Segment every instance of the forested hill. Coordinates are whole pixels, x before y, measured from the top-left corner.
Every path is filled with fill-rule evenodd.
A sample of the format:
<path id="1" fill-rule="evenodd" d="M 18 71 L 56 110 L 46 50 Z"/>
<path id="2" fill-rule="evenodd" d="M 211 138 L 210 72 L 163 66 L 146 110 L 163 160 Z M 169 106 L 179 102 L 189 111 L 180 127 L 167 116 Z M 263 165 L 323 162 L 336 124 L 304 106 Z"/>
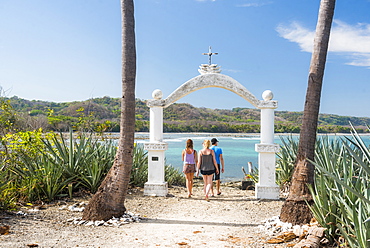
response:
<path id="1" fill-rule="evenodd" d="M 107 97 L 97 98 L 84 101 L 68 102 L 60 103 L 22 99 L 17 97 L 7 98 L 20 119 L 23 129 L 41 127 L 46 130 L 57 130 L 63 131 L 68 130 L 69 126 L 96 129 L 100 131 L 119 131 L 120 103 L 120 99 Z M 164 109 L 164 132 L 229 132 L 250 133 L 259 132 L 260 113 L 259 109 L 245 108 L 222 109 L 198 108 L 189 104 L 179 103 L 175 103 Z M 356 127 L 359 132 L 367 132 L 366 126 L 370 124 L 370 118 L 342 116 L 327 114 L 320 114 L 319 119 L 319 132 L 323 133 L 332 132 L 349 132 L 350 123 Z M 275 132 L 284 133 L 298 133 L 301 124 L 302 112 L 275 111 Z M 149 109 L 144 101 L 136 99 L 136 131 L 148 131 L 149 125 Z"/>

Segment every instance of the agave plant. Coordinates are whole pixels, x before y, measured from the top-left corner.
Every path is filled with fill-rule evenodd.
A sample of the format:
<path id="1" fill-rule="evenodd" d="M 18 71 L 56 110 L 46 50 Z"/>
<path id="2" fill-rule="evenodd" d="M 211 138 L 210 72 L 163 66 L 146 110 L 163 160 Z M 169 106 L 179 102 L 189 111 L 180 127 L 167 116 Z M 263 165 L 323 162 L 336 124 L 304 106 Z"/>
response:
<path id="1" fill-rule="evenodd" d="M 53 133 L 44 134 L 39 130 L 34 132 L 20 133 L 8 138 L 12 152 L 6 169 L 2 162 L 0 169 L 0 199 L 3 203 L 1 207 L 10 204 L 4 204 L 7 202 L 45 200 L 52 201 L 57 197 L 69 194 L 71 198 L 74 191 L 83 188 L 88 190 L 93 193 L 97 190 L 113 163 L 117 148 L 115 144 L 112 140 L 101 140 L 82 134 L 76 139 L 71 131 L 67 137 Z M 147 180 L 148 174 L 148 160 L 147 153 L 141 145 L 136 145 L 134 151 L 133 163 L 130 184 L 137 186 L 143 186 Z M 182 174 L 171 166 L 166 165 L 165 170 L 165 179 L 170 184 L 180 184 L 184 185 L 185 180 Z"/>
<path id="2" fill-rule="evenodd" d="M 366 220 L 370 217 L 370 152 L 357 133 L 353 130 L 352 139 L 348 139 L 340 141 L 323 141 L 317 154 L 315 163 L 316 169 L 315 188 L 311 188 L 315 203 L 311 208 L 314 215 L 321 225 L 328 228 L 327 234 L 334 240 L 338 238 L 338 235 L 343 236 L 350 247 L 360 247 L 365 248 L 370 247 L 370 222 Z"/>
<path id="3" fill-rule="evenodd" d="M 139 144 L 135 144 L 134 150 L 133 163 L 130 178 L 130 184 L 133 185 L 143 187 L 146 181 L 147 181 L 148 175 L 148 156 L 146 151 L 145 151 L 143 146 Z"/>
<path id="4" fill-rule="evenodd" d="M 34 176 L 37 181 L 37 188 L 39 189 L 40 195 L 44 196 L 48 201 L 52 201 L 58 196 L 64 196 L 62 192 L 74 178 L 72 177 L 66 178 L 63 176 L 64 172 L 64 168 L 60 165 L 53 163 L 44 156 L 43 156 L 35 161 L 38 174 L 37 172 Z"/>
<path id="5" fill-rule="evenodd" d="M 91 143 L 89 150 L 91 154 L 86 161 L 80 165 L 80 172 L 77 178 L 82 185 L 93 193 L 95 193 L 109 170 L 113 164 L 114 159 L 116 152 L 116 147 L 110 139 L 109 141 L 102 143 L 97 142 Z"/>
<path id="6" fill-rule="evenodd" d="M 310 188 L 315 204 L 310 207 L 313 214 L 316 219 L 323 227 L 327 228 L 327 237 L 333 242 L 336 238 L 336 218 L 340 213 L 338 210 L 338 203 L 336 200 L 335 192 L 337 191 L 337 187 L 331 178 L 322 173 L 318 170 L 316 170 L 315 181 L 315 188 L 310 187 Z M 346 160 L 346 154 L 343 148 L 341 140 L 331 141 L 326 137 L 319 140 L 316 145 L 316 164 L 319 166 L 325 166 L 328 171 L 341 170 L 340 165 L 343 165 L 343 160 Z"/>
<path id="7" fill-rule="evenodd" d="M 45 146 L 44 154 L 49 154 L 50 159 L 53 163 L 62 164 L 64 168 L 64 173 L 66 173 L 66 177 L 73 177 L 81 173 L 81 165 L 88 161 L 92 155 L 91 148 L 93 141 L 91 136 L 87 138 L 84 134 L 78 139 L 74 139 L 72 130 L 70 130 L 69 135 L 69 140 L 66 140 L 63 135 L 55 135 L 50 139 L 43 139 Z"/>
<path id="8" fill-rule="evenodd" d="M 168 182 L 169 185 L 172 185 L 185 186 L 185 180 L 186 182 L 184 175 L 176 168 L 170 165 L 165 165 L 165 181 Z"/>
<path id="9" fill-rule="evenodd" d="M 278 158 L 276 162 L 276 182 L 284 191 L 288 191 L 295 164 L 297 151 L 298 151 L 298 139 L 294 139 L 293 136 L 283 137 L 281 135 L 280 139 L 282 143 L 279 153 L 276 154 Z"/>
<path id="10" fill-rule="evenodd" d="M 88 138 L 85 134 L 81 134 L 78 138 L 74 138 L 72 131 L 70 129 L 69 140 L 65 139 L 63 135 L 59 136 L 55 135 L 50 139 L 43 139 L 45 146 L 45 150 L 41 152 L 48 158 L 49 162 L 53 163 L 57 166 L 62 165 L 65 178 L 71 178 L 69 186 L 70 188 L 72 184 L 74 188 L 78 188 L 80 184 L 93 193 L 96 191 L 111 166 L 112 166 L 116 150 L 116 148 L 111 140 L 103 143 L 98 140 L 93 138 L 91 134 Z"/>

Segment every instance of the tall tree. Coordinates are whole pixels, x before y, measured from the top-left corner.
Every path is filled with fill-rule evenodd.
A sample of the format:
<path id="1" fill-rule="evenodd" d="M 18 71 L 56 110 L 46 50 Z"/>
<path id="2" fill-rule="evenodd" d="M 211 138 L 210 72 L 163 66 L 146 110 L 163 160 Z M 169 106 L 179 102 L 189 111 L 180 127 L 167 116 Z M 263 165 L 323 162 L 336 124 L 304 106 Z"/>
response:
<path id="1" fill-rule="evenodd" d="M 312 196 L 308 188 L 308 184 L 313 185 L 314 181 L 314 165 L 309 161 L 314 161 L 315 147 L 317 127 L 323 78 L 328 48 L 330 33 L 334 12 L 335 4 L 336 0 L 321 0 L 315 38 L 309 73 L 307 90 L 299 142 L 298 153 L 289 194 L 281 210 L 280 219 L 285 222 L 296 224 L 308 223 L 312 216 L 310 211 L 305 201 L 312 205 Z"/>
<path id="2" fill-rule="evenodd" d="M 83 220 L 107 220 L 113 217 L 118 217 L 124 214 L 125 210 L 124 202 L 127 192 L 133 160 L 134 137 L 135 121 L 135 89 L 136 67 L 135 25 L 134 14 L 134 5 L 133 0 L 121 0 L 122 24 L 122 91 L 121 110 L 120 133 L 119 143 L 117 153 L 112 167 L 96 193 L 92 198 L 89 203 L 83 214 Z"/>

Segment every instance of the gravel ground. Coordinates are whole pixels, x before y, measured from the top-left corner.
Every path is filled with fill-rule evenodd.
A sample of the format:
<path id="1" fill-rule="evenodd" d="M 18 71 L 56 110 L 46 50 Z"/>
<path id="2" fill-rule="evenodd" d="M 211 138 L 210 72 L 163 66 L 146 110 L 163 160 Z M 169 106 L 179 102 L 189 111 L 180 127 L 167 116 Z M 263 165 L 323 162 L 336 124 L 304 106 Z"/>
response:
<path id="1" fill-rule="evenodd" d="M 28 215 L 12 213 L 0 214 L 0 226 L 6 225 L 10 226 L 9 235 L 0 235 L 0 247 L 110 247 L 246 247 L 288 247 L 289 244 L 267 244 L 266 241 L 271 238 L 263 228 L 259 227 L 266 220 L 279 215 L 284 200 L 254 200 L 254 190 L 240 190 L 240 183 L 222 184 L 222 194 L 211 198 L 210 203 L 203 200 L 202 185 L 195 186 L 193 197 L 188 199 L 185 187 L 170 187 L 168 197 L 157 197 L 143 196 L 143 188 L 130 189 L 125 204 L 128 211 L 141 217 L 140 222 L 133 222 L 119 226 L 90 226 L 73 224 L 70 219 L 81 217 L 83 212 L 74 212 L 69 210 L 70 206 L 83 202 L 88 203 L 89 197 L 77 198 L 48 205 L 44 205 L 39 211 L 35 211 L 31 208 L 24 208 L 20 210 Z"/>

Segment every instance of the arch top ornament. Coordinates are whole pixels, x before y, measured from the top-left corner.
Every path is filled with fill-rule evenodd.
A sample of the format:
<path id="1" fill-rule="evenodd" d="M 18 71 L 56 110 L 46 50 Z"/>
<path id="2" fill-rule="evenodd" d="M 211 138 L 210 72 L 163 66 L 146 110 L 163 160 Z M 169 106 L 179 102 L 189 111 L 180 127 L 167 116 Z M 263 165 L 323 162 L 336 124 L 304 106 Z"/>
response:
<path id="1" fill-rule="evenodd" d="M 271 91 L 264 91 L 263 96 L 264 100 L 259 100 L 248 90 L 236 80 L 226 75 L 222 74 L 215 72 L 217 73 L 204 73 L 187 81 L 179 87 L 165 99 L 162 99 L 162 92 L 159 90 L 155 90 L 152 95 L 154 99 L 148 100 L 147 105 L 149 107 L 160 107 L 165 108 L 177 101 L 183 97 L 193 92 L 204 88 L 215 87 L 222 88 L 230 91 L 238 95 L 243 98 L 249 102 L 255 107 L 259 109 L 273 109 L 277 108 L 277 101 L 272 100 L 273 95 Z"/>

